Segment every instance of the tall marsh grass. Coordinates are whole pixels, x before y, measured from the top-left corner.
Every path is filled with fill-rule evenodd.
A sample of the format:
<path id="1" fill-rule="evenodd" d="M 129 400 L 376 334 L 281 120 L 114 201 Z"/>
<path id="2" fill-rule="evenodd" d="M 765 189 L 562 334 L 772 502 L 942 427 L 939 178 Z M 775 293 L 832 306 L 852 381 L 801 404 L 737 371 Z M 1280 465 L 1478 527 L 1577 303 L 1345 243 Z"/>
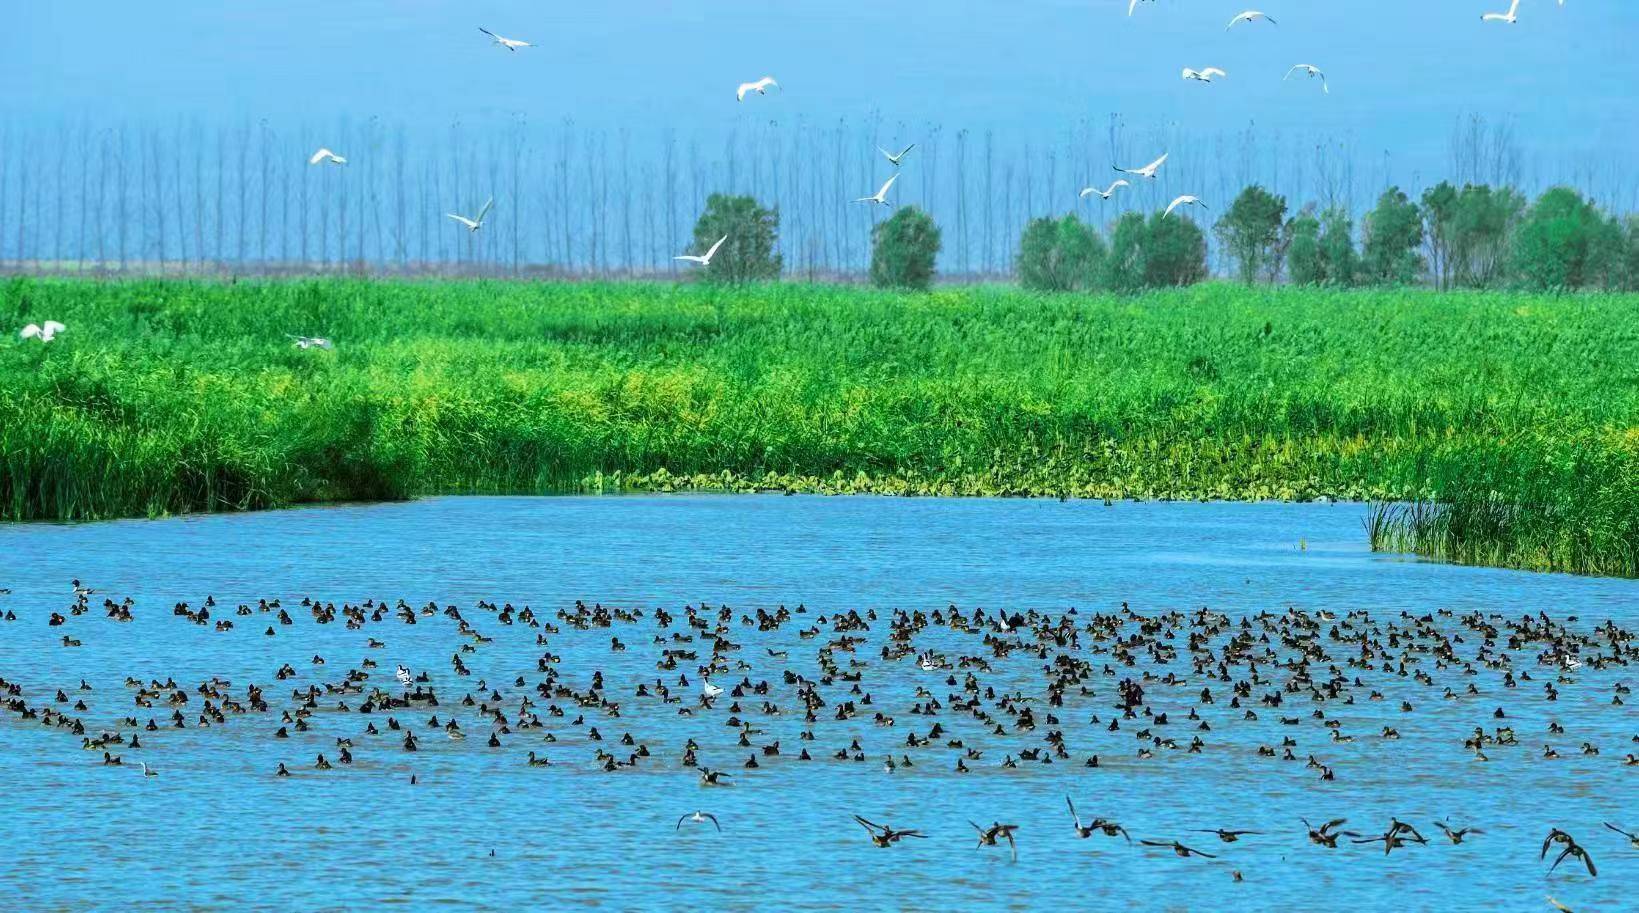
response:
<path id="1" fill-rule="evenodd" d="M 425 493 L 702 488 L 1163 498 L 1344 499 L 1433 506 L 1385 509 L 1372 543 L 1466 561 L 1607 573 L 1639 574 L 1639 297 L 1253 289 L 1214 285 L 1135 297 L 1046 295 L 982 286 L 915 295 L 800 284 L 731 289 L 645 284 L 526 284 L 502 282 L 105 282 L 23 279 L 0 289 L 0 518 L 66 519 L 248 509 L 319 500 L 396 498 Z M 49 317 L 70 328 L 50 345 L 18 342 L 14 328 Z M 330 336 L 335 351 L 296 350 L 287 334 Z"/>

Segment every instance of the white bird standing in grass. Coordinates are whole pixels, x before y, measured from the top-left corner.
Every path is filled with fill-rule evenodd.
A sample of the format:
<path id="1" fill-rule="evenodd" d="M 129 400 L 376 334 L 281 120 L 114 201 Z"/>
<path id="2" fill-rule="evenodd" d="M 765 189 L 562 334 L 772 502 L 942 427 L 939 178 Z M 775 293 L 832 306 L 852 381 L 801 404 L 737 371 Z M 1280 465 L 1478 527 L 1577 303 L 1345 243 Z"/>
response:
<path id="1" fill-rule="evenodd" d="M 327 350 L 333 348 L 333 344 L 328 338 L 320 337 L 311 337 L 295 335 L 291 335 L 295 346 L 300 349 L 305 350 L 312 348 L 326 349 Z"/>
<path id="2" fill-rule="evenodd" d="M 1297 64 L 1290 68 L 1283 80 L 1284 81 L 1290 78 L 1293 73 L 1300 71 L 1306 72 L 1310 78 L 1318 78 L 1322 81 L 1323 93 L 1329 94 L 1329 85 L 1323 71 L 1313 65 L 1307 64 Z"/>
<path id="3" fill-rule="evenodd" d="M 873 196 L 855 199 L 853 202 L 858 203 L 867 203 L 888 206 L 886 195 L 891 187 L 897 179 L 900 174 L 894 173 Z"/>
<path id="4" fill-rule="evenodd" d="M 1141 168 L 1135 169 L 1113 168 L 1118 172 L 1129 174 L 1153 180 L 1160 166 L 1167 160 L 1169 153 L 1164 153 L 1161 157 Z"/>
<path id="5" fill-rule="evenodd" d="M 1255 10 L 1247 10 L 1235 16 L 1226 27 L 1226 31 L 1243 22 L 1248 22 L 1260 20 L 1266 21 L 1273 25 L 1279 25 L 1276 21 L 1263 12 Z"/>
<path id="6" fill-rule="evenodd" d="M 479 27 L 479 31 L 491 38 L 493 43 L 498 46 L 514 52 L 520 48 L 532 47 L 531 43 L 526 41 L 511 39 L 501 36 L 482 27 Z"/>
<path id="7" fill-rule="evenodd" d="M 897 154 L 892 154 L 878 146 L 878 151 L 896 168 L 900 166 L 903 159 L 911 150 L 915 148 L 916 144 L 912 143 Z"/>
<path id="8" fill-rule="evenodd" d="M 1216 67 L 1207 67 L 1201 70 L 1185 67 L 1182 71 L 1182 79 L 1187 80 L 1193 80 L 1205 83 L 1211 83 L 1214 77 L 1227 77 L 1226 71 Z"/>
<path id="9" fill-rule="evenodd" d="M 66 331 L 65 325 L 56 321 L 48 320 L 42 325 L 32 323 L 23 328 L 20 333 L 20 338 L 24 340 L 35 338 L 39 339 L 42 343 L 48 343 L 52 341 L 57 333 Z"/>
<path id="10" fill-rule="evenodd" d="M 327 162 L 333 165 L 343 165 L 347 164 L 347 159 L 338 155 L 326 147 L 320 147 L 309 159 L 309 165 L 317 165 L 323 162 Z"/>
<path id="11" fill-rule="evenodd" d="M 691 262 L 707 268 L 720 247 L 726 242 L 728 235 L 725 235 L 712 245 L 705 255 L 682 255 L 674 257 L 674 260 Z M 712 687 L 708 682 L 706 686 L 708 695 Z M 721 689 L 716 689 L 719 694 Z"/>
<path id="12" fill-rule="evenodd" d="M 770 87 L 780 88 L 773 76 L 765 76 L 755 82 L 743 83 L 738 86 L 736 94 L 737 100 L 742 102 L 748 93 L 755 92 L 759 95 L 767 95 L 766 89 Z"/>
<path id="13" fill-rule="evenodd" d="M 1130 186 L 1128 181 L 1124 179 L 1117 179 L 1108 186 L 1108 188 L 1101 190 L 1095 187 L 1086 187 L 1080 191 L 1079 198 L 1084 199 L 1089 196 L 1096 195 L 1105 200 L 1109 200 L 1115 191 L 1121 187 Z"/>
<path id="14" fill-rule="evenodd" d="M 1164 212 L 1163 217 L 1169 216 L 1176 208 L 1182 205 L 1200 205 L 1203 209 L 1208 208 L 1198 197 L 1191 195 L 1181 195 L 1170 203 Z"/>
<path id="15" fill-rule="evenodd" d="M 1513 24 L 1517 23 L 1517 13 L 1520 0 L 1513 0 L 1513 1 L 1507 13 L 1487 13 L 1482 16 L 1482 21 L 1498 21 Z M 1563 5 L 1563 0 L 1561 0 L 1561 5 Z"/>
<path id="16" fill-rule="evenodd" d="M 453 213 L 447 213 L 448 217 L 464 225 L 471 232 L 475 232 L 481 229 L 485 219 L 493 204 L 492 196 L 484 205 L 475 220 Z"/>

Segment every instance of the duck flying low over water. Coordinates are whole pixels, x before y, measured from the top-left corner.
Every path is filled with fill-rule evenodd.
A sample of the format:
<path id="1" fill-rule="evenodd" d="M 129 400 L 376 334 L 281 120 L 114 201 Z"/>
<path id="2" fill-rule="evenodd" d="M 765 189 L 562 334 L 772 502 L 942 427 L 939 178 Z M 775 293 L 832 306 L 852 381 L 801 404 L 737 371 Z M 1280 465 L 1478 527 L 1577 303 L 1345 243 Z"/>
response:
<path id="1" fill-rule="evenodd" d="M 1132 839 L 1126 830 L 1119 824 L 1101 817 L 1097 817 L 1083 825 L 1069 796 L 1066 796 L 1066 802 L 1071 814 L 1074 828 L 1078 836 L 1084 839 L 1089 838 L 1096 833 L 1102 833 L 1107 836 L 1123 836 L 1130 845 Z"/>
<path id="2" fill-rule="evenodd" d="M 675 830 L 680 831 L 682 824 L 686 822 L 703 824 L 708 821 L 714 825 L 719 833 L 722 832 L 721 824 L 715 815 L 702 811 L 697 811 L 693 813 L 681 816 L 678 820 Z"/>
<path id="3" fill-rule="evenodd" d="M 896 830 L 890 826 L 877 824 L 856 814 L 853 819 L 867 830 L 874 845 L 884 848 L 888 847 L 904 838 L 911 838 L 926 839 L 927 835 L 923 834 L 916 830 Z"/>
<path id="4" fill-rule="evenodd" d="M 1212 859 L 1218 858 L 1213 854 L 1204 853 L 1189 847 L 1177 841 L 1162 841 L 1140 840 L 1141 845 L 1155 847 L 1170 848 L 1178 858 L 1188 858 L 1195 856 Z"/>
<path id="5" fill-rule="evenodd" d="M 1016 862 L 1017 856 L 1016 843 L 1014 835 L 1019 826 L 1015 824 L 1003 824 L 995 821 L 988 827 L 982 827 L 975 822 L 969 821 L 970 825 L 977 831 L 978 847 L 993 846 L 998 846 L 1001 840 L 1005 839 L 1009 846 L 1012 860 Z"/>

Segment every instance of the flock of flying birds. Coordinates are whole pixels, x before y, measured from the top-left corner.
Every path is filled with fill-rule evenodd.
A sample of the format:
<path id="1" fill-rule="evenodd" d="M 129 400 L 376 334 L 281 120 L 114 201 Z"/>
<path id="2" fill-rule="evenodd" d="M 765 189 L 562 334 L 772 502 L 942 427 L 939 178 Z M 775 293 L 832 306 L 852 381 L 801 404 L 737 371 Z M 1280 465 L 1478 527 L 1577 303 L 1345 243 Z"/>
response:
<path id="1" fill-rule="evenodd" d="M 895 170 L 873 195 L 857 198 L 852 202 L 892 207 L 887 196 L 899 176 L 899 169 L 904 159 L 916 147 L 913 142 L 896 154 L 877 147 L 880 153 Z M 66 328 L 61 322 L 47 320 L 42 324 L 30 324 L 21 331 L 21 340 L 37 339 L 46 344 Z M 445 215 L 472 233 L 480 232 L 495 201 L 491 196 L 473 217 L 451 212 Z M 738 85 L 735 92 L 737 101 L 744 102 L 749 95 L 766 96 L 770 88 L 782 88 L 773 76 L 764 76 L 757 80 Z M 1214 66 L 1198 68 L 1186 67 L 1182 69 L 1182 79 L 1209 84 L 1228 75 L 1224 69 Z M 1164 152 L 1159 158 L 1140 168 L 1113 167 L 1116 172 L 1151 182 L 1169 156 Z M 708 268 L 729 235 L 724 235 L 702 254 L 676 255 L 673 260 Z M 1128 178 L 1118 178 L 1102 189 L 1094 186 L 1083 188 L 1078 195 L 1083 200 L 1095 196 L 1108 202 L 1120 188 L 1132 186 Z M 1330 94 L 1329 83 L 1323 70 L 1313 64 L 1299 63 L 1289 68 L 1283 78 L 1288 79 L 1297 74 L 1320 80 L 1323 93 Z M 1226 26 L 1226 32 L 1244 24 L 1262 22 L 1277 26 L 1279 22 L 1260 10 L 1246 10 L 1233 17 Z M 481 27 L 479 31 L 490 39 L 494 46 L 512 53 L 533 46 L 530 42 L 503 36 Z M 349 160 L 327 147 L 320 147 L 307 159 L 310 166 L 322 165 L 345 166 Z M 1481 21 L 1517 24 L 1520 0 L 1513 0 L 1507 12 L 1485 13 Z M 1182 205 L 1209 208 L 1196 194 L 1180 194 L 1164 208 L 1163 217 L 1169 216 Z M 331 348 L 331 341 L 319 337 L 291 336 L 298 348 Z M 1129 0 L 1128 17 L 1132 16 L 1140 2 L 1154 2 L 1150 0 Z"/>
<path id="2" fill-rule="evenodd" d="M 1632 688 L 1613 676 L 1639 661 L 1639 635 L 1610 621 L 1594 626 L 1538 614 L 1285 611 L 1233 616 L 1212 611 L 1017 612 L 947 609 L 811 613 L 805 606 L 748 612 L 705 605 L 645 611 L 578 602 L 551 615 L 482 600 L 472 618 L 455 605 L 302 600 L 297 615 L 355 632 L 365 656 L 354 664 L 277 655 L 301 650 L 297 618 L 277 598 L 227 609 L 208 597 L 198 606 L 177 602 L 167 617 L 227 636 L 265 635 L 271 682 L 128 675 L 123 689 L 0 678 L 0 718 L 61 731 L 104 766 L 125 767 L 130 754 L 161 755 L 177 730 L 255 726 L 287 757 L 268 773 L 281 778 L 410 769 L 410 783 L 430 740 L 539 768 L 565 764 L 611 775 L 638 768 L 691 769 L 706 792 L 740 783 L 727 768 L 831 762 L 903 776 L 932 766 L 938 776 L 1066 764 L 1119 771 L 1163 759 L 1244 751 L 1267 771 L 1327 783 L 1345 778 L 1368 755 L 1393 757 L 1400 739 L 1428 738 L 1416 705 L 1436 700 L 1469 717 L 1432 744 L 1483 762 L 1504 753 L 1551 763 L 1562 756 L 1553 741 L 1598 764 L 1597 736 L 1553 719 L 1563 693 L 1597 706 L 1592 688 L 1609 688 L 1608 706 L 1622 708 Z M 1279 834 L 1217 824 L 1197 830 L 1222 846 L 1210 853 L 1170 835 L 1133 840 L 1126 823 L 1102 815 L 1084 819 L 1066 795 L 1067 821 L 1078 839 L 1114 837 L 1188 858 L 1216 859 L 1245 838 L 1279 840 Z M 71 604 L 44 619 L 69 649 L 89 638 L 113 638 L 137 616 L 134 600 L 102 599 L 76 579 Z M 1330 851 L 1346 842 L 1405 852 L 1434 843 L 1416 824 L 1395 817 L 1381 830 L 1345 830 L 1342 816 L 1317 815 L 1325 824 L 1294 820 L 1291 837 Z M 386 683 L 376 678 L 404 627 L 452 642 L 447 672 L 397 665 Z M 1547 829 L 1538 859 L 1597 877 L 1591 846 L 1562 822 Z M 1005 845 L 1016 859 L 1022 826 L 999 820 L 969 821 L 980 849 Z M 878 848 L 930 835 L 860 813 L 853 818 Z M 1452 846 L 1483 836 L 1483 829 L 1442 819 L 1433 824 Z M 673 830 L 692 824 L 726 830 L 716 813 L 703 808 L 679 816 Z M 642 734 L 666 716 L 676 721 L 664 746 Z M 1600 822 L 1638 851 L 1639 835 L 1613 822 Z M 1520 725 L 1547 711 L 1544 731 L 1518 732 Z M 149 779 L 160 770 L 132 758 Z"/>

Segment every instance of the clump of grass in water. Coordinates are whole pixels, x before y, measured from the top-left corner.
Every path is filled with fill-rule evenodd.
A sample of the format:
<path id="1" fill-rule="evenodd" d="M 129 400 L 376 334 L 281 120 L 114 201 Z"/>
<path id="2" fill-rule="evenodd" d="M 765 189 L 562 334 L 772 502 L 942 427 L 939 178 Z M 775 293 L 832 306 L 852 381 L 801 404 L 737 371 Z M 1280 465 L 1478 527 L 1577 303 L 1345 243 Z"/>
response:
<path id="1" fill-rule="evenodd" d="M 341 279 L 305 282 L 89 282 L 29 279 L 0 286 L 0 328 L 46 313 L 71 328 L 49 346 L 0 346 L 0 517 L 86 519 L 438 493 L 705 488 L 1094 498 L 1436 500 L 1447 519 L 1383 525 L 1373 539 L 1456 560 L 1633 574 L 1639 496 L 1634 493 L 1639 387 L 1625 379 L 1639 298 L 1199 287 L 1129 297 L 1039 294 L 999 288 L 941 289 L 925 296 L 826 286 L 774 285 L 739 289 L 612 283 L 378 282 Z M 330 336 L 336 351 L 296 351 L 287 333 Z"/>

